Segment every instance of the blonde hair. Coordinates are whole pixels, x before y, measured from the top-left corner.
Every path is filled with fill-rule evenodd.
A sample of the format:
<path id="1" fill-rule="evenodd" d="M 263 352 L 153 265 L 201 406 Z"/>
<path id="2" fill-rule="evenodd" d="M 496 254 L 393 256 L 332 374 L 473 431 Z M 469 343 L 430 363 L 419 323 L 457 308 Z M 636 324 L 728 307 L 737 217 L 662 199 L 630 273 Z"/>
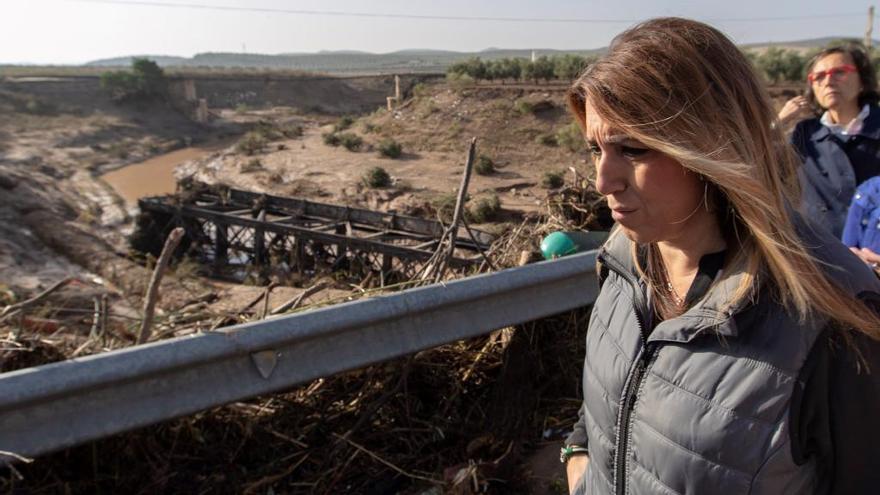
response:
<path id="1" fill-rule="evenodd" d="M 586 121 L 585 104 L 588 99 L 593 110 L 612 127 L 677 160 L 685 168 L 702 175 L 715 190 L 722 227 L 733 236 L 735 244 L 727 262 L 726 272 L 739 271 L 746 275 L 727 306 L 755 297 L 761 275 L 769 278 L 782 304 L 793 309 L 803 319 L 821 315 L 880 340 L 880 318 L 867 306 L 836 284 L 807 250 L 795 229 L 791 212 L 800 197 L 796 157 L 779 127 L 767 92 L 745 56 L 723 33 L 703 23 L 679 18 L 659 18 L 637 25 L 614 38 L 609 53 L 587 68 L 571 86 L 568 97 L 571 110 L 583 129 Z"/>

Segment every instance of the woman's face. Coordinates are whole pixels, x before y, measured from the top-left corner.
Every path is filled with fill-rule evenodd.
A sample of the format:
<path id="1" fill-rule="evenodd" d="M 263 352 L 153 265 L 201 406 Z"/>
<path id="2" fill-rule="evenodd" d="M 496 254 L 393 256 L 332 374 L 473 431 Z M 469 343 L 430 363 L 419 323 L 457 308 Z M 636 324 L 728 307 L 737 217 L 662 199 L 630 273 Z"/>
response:
<path id="1" fill-rule="evenodd" d="M 649 148 L 628 136 L 620 130 L 609 127 L 591 108 L 591 104 L 587 100 L 585 135 L 596 165 L 596 188 L 606 198 L 613 217 L 631 240 L 640 243 L 686 241 L 700 235 L 700 230 L 714 223 L 714 219 L 704 205 L 705 197 L 705 183 L 700 180 L 697 174 L 690 172 L 669 156 Z"/>
<path id="2" fill-rule="evenodd" d="M 861 82 L 857 72 L 844 72 L 829 76 L 827 70 L 848 65 L 855 66 L 854 61 L 847 53 L 833 53 L 818 59 L 811 71 L 814 74 L 825 74 L 822 78 L 814 80 L 811 84 L 817 103 L 823 108 L 835 110 L 845 105 L 857 105 L 859 94 L 862 88 Z"/>

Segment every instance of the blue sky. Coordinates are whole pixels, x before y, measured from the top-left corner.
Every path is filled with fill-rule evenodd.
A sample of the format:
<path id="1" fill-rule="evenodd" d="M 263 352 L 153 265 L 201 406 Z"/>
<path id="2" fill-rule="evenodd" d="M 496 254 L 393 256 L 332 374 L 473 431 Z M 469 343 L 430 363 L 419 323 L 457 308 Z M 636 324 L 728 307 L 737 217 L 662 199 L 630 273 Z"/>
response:
<path id="1" fill-rule="evenodd" d="M 636 21 L 658 16 L 676 15 L 706 21 L 722 29 L 738 43 L 781 41 L 828 36 L 863 36 L 869 3 L 845 0 L 836 2 L 811 0 L 667 1 L 632 0 L 596 1 L 554 0 L 531 1 L 517 0 L 447 0 L 443 2 L 416 0 L 374 0 L 369 2 L 349 0 L 144 0 L 146 4 L 166 3 L 224 7 L 427 16 L 599 20 L 614 22 L 558 22 L 425 19 L 299 14 L 119 4 L 127 0 L 61 0 L 0 0 L 0 63 L 81 63 L 95 59 L 135 54 L 192 55 L 199 52 L 220 51 L 259 53 L 310 52 L 349 49 L 383 53 L 408 48 L 422 48 L 475 51 L 490 47 L 580 49 L 604 47 L 614 35 Z M 875 21 L 875 39 L 880 35 Z"/>

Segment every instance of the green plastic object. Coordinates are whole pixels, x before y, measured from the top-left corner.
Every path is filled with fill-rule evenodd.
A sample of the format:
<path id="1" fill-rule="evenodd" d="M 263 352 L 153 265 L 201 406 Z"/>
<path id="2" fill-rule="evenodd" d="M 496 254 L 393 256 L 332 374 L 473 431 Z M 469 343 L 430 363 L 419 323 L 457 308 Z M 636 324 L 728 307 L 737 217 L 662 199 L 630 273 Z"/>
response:
<path id="1" fill-rule="evenodd" d="M 597 231 L 588 232 L 582 231 L 557 231 L 546 236 L 542 241 L 540 247 L 543 257 L 548 260 L 566 256 L 577 253 L 597 249 L 607 240 L 609 232 Z"/>

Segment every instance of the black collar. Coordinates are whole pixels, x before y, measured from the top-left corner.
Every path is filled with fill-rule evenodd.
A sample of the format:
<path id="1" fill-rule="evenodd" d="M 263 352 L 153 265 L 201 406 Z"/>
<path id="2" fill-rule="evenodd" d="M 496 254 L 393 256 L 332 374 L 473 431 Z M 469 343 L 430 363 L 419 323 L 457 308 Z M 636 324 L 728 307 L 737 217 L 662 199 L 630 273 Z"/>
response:
<path id="1" fill-rule="evenodd" d="M 720 251 L 703 255 L 700 260 L 697 273 L 689 289 L 685 298 L 685 306 L 690 307 L 707 293 L 709 288 L 722 268 L 728 251 L 725 249 Z"/>

